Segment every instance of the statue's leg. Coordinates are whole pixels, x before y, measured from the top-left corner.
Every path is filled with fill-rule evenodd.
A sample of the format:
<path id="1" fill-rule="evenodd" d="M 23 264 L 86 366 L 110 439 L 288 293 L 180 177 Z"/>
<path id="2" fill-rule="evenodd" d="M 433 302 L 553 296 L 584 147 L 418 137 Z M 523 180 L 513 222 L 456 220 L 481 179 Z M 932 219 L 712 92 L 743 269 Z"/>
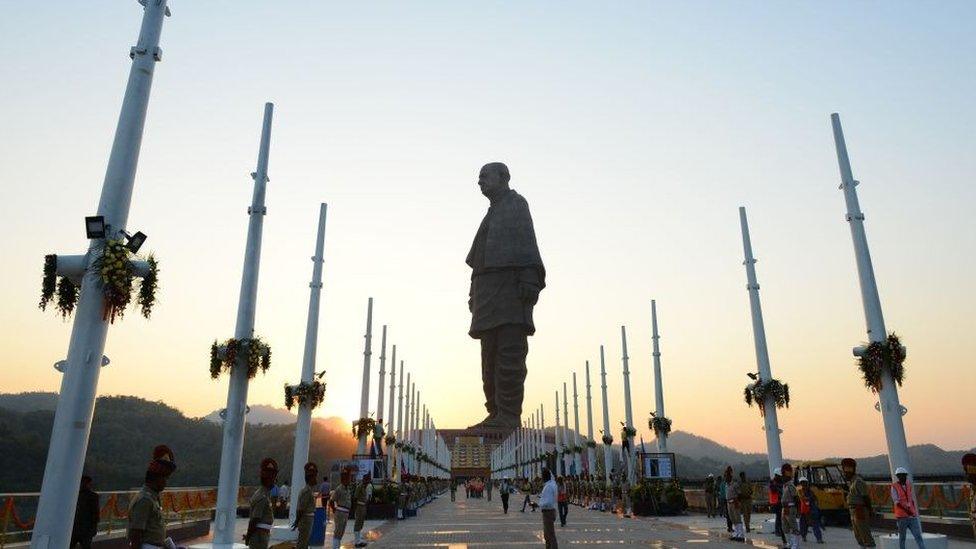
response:
<path id="1" fill-rule="evenodd" d="M 483 389 L 486 400 L 485 406 L 489 416 L 497 414 L 496 399 L 495 381 L 497 344 L 498 340 L 497 336 L 499 328 L 497 328 L 482 335 L 480 340 L 481 344 L 482 377 L 483 385 Z"/>
<path id="2" fill-rule="evenodd" d="M 516 427 L 520 426 L 522 406 L 524 395 L 524 382 L 527 374 L 526 359 L 528 350 L 526 330 L 524 326 L 515 324 L 507 324 L 495 329 L 497 341 L 495 372 L 495 393 L 496 407 L 501 421 L 507 426 Z"/>

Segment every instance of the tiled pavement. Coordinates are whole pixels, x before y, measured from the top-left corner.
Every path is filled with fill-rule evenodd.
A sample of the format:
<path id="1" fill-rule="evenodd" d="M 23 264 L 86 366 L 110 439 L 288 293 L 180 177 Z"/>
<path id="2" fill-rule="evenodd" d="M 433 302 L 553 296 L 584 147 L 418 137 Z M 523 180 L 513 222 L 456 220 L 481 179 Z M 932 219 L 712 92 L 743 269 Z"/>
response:
<path id="1" fill-rule="evenodd" d="M 492 503 L 482 499 L 460 499 L 452 504 L 448 496 L 444 496 L 420 509 L 417 518 L 401 521 L 392 521 L 378 526 L 369 533 L 370 548 L 445 547 L 451 549 L 494 547 L 543 547 L 541 512 L 520 513 L 513 496 L 513 507 L 506 516 L 497 497 Z M 723 519 L 709 519 L 699 515 L 659 518 L 628 518 L 571 506 L 566 528 L 556 527 L 559 546 L 598 545 L 613 545 L 619 547 L 646 547 L 665 548 L 696 547 L 706 544 L 716 547 L 743 547 L 742 543 L 728 541 Z M 848 529 L 830 528 L 825 533 L 826 545 L 809 543 L 802 546 L 829 548 L 856 547 Z M 773 548 L 778 547 L 776 536 L 751 533 L 747 546 Z M 973 544 L 952 542 L 949 547 L 973 548 Z M 344 541 L 352 541 L 349 534 Z"/>

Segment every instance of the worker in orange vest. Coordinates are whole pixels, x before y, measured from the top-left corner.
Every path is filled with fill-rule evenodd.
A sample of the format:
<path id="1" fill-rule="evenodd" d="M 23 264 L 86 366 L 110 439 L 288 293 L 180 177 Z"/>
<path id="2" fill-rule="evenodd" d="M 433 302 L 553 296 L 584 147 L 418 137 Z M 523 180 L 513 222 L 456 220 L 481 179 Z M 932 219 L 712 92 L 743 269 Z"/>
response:
<path id="1" fill-rule="evenodd" d="M 905 549 L 906 530 L 910 530 L 919 549 L 924 549 L 925 545 L 923 539 L 917 504 L 914 494 L 912 484 L 908 479 L 908 471 L 903 467 L 898 467 L 895 472 L 897 480 L 891 484 L 891 497 L 899 534 L 899 541 L 901 549 Z"/>

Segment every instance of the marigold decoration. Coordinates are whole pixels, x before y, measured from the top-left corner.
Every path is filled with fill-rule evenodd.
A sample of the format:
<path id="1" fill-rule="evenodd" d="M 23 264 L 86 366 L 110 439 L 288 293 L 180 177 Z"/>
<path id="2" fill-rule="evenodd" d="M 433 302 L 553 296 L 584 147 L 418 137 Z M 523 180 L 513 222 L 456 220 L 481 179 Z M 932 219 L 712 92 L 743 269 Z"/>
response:
<path id="1" fill-rule="evenodd" d="M 596 448 L 596 442 L 593 440 L 587 440 L 586 443 L 586 447 L 589 448 Z"/>
<path id="2" fill-rule="evenodd" d="M 651 416 L 648 421 L 649 428 L 653 430 L 656 436 L 668 435 L 671 431 L 672 427 L 672 421 L 668 418 L 664 416 L 657 416 L 655 412 L 650 412 Z"/>
<path id="3" fill-rule="evenodd" d="M 56 305 L 57 311 L 61 314 L 64 320 L 71 315 L 77 303 L 79 295 L 79 288 L 76 284 L 66 277 L 61 277 L 57 286 L 57 301 Z"/>
<path id="4" fill-rule="evenodd" d="M 622 421 L 621 423 L 622 427 L 621 432 L 621 439 L 625 441 L 636 436 L 637 432 L 635 428 L 626 426 Z"/>
<path id="5" fill-rule="evenodd" d="M 369 436 L 375 430 L 375 420 L 370 417 L 363 417 L 353 423 L 352 429 L 352 433 L 355 438 L 359 438 L 361 436 Z"/>
<path id="6" fill-rule="evenodd" d="M 387 446 L 395 445 L 396 441 L 396 439 L 394 435 L 386 435 L 384 439 L 384 443 L 385 442 Z"/>
<path id="7" fill-rule="evenodd" d="M 54 297 L 56 291 L 57 279 L 56 269 L 57 263 L 57 255 L 53 254 L 45 255 L 44 262 L 42 284 L 42 294 L 38 305 L 41 310 L 45 310 L 47 305 Z"/>
<path id="8" fill-rule="evenodd" d="M 310 382 L 302 382 L 298 385 L 294 386 L 285 384 L 285 404 L 287 409 L 291 410 L 294 405 L 306 405 L 313 410 L 323 402 L 326 387 L 324 383 L 318 380 Z"/>
<path id="9" fill-rule="evenodd" d="M 137 302 L 140 308 L 141 313 L 146 319 L 150 318 L 153 306 L 156 299 L 156 292 L 158 284 L 158 263 L 153 255 L 148 255 L 147 262 L 149 266 L 149 271 L 141 280 Z"/>
<path id="10" fill-rule="evenodd" d="M 239 339 L 232 338 L 227 340 L 222 344 L 218 344 L 215 340 L 211 347 L 210 372 L 212 379 L 218 378 L 222 371 L 230 371 L 236 363 L 238 355 L 243 354 L 247 368 L 248 379 L 253 379 L 259 370 L 263 373 L 270 369 L 271 348 L 258 337 Z"/>
<path id="11" fill-rule="evenodd" d="M 606 434 L 602 435 L 602 440 L 603 444 L 607 446 L 612 445 L 614 439 L 613 439 L 612 435 Z"/>
<path id="12" fill-rule="evenodd" d="M 744 390 L 744 399 L 747 405 L 751 407 L 755 403 L 759 409 L 762 416 L 765 416 L 766 397 L 771 395 L 774 405 L 778 408 L 788 408 L 790 401 L 789 386 L 776 379 L 771 379 L 765 381 L 760 378 L 754 383 L 747 385 Z"/>
<path id="13" fill-rule="evenodd" d="M 126 248 L 122 239 L 107 239 L 102 249 L 101 254 L 93 263 L 102 283 L 104 296 L 103 319 L 112 322 L 117 318 L 123 318 L 125 309 L 131 301 L 134 274 L 130 258 L 131 252 Z"/>
<path id="14" fill-rule="evenodd" d="M 862 355 L 858 357 L 857 362 L 866 386 L 874 392 L 879 393 L 883 386 L 882 377 L 883 370 L 887 368 L 897 385 L 902 386 L 904 375 L 904 362 L 906 358 L 906 352 L 897 335 L 892 333 L 882 342 L 873 342 L 868 345 Z"/>
<path id="15" fill-rule="evenodd" d="M 401 450 L 402 450 L 404 446 L 403 442 L 400 441 L 396 441 L 394 445 L 396 449 Z"/>
<path id="16" fill-rule="evenodd" d="M 45 255 L 42 283 L 42 294 L 38 305 L 41 310 L 45 310 L 53 300 L 57 311 L 65 319 L 72 314 L 79 298 L 79 286 L 66 277 L 57 277 L 57 255 L 53 254 Z"/>

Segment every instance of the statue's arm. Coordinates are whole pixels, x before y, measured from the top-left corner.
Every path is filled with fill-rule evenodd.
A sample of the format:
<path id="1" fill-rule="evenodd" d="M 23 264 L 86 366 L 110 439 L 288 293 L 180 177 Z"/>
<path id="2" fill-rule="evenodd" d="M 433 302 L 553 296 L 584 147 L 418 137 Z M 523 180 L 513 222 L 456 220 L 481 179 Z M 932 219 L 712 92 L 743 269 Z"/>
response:
<path id="1" fill-rule="evenodd" d="M 521 300 L 528 305 L 535 305 L 543 286 L 542 276 L 538 268 L 534 267 L 527 267 L 519 270 L 519 292 Z"/>

